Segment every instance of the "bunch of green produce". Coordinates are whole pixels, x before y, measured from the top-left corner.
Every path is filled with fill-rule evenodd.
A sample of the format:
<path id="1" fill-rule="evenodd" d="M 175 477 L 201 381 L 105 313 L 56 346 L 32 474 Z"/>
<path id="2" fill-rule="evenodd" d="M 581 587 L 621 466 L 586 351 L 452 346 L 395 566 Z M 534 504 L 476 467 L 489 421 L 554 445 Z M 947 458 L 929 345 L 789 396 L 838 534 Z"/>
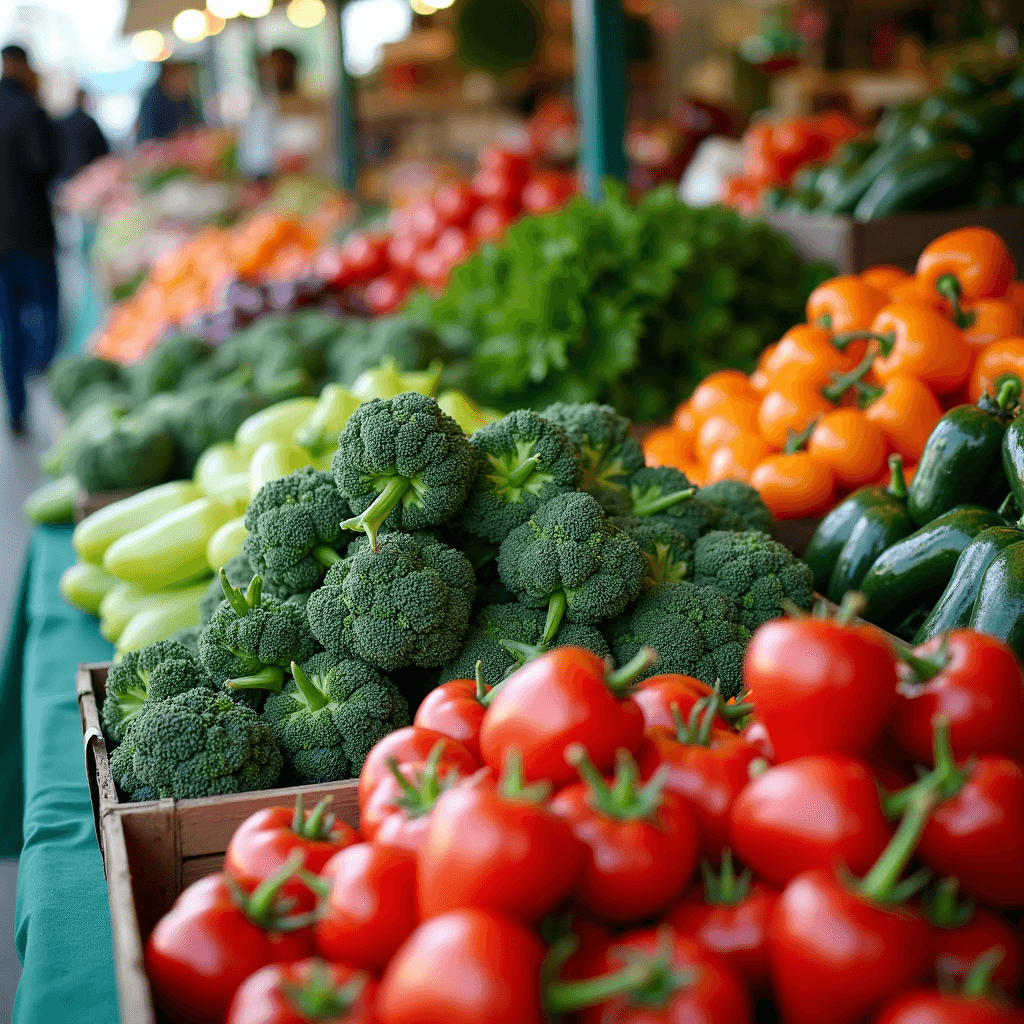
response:
<path id="1" fill-rule="evenodd" d="M 830 164 L 809 166 L 797 173 L 792 190 L 776 189 L 767 198 L 766 207 L 794 212 L 853 215 L 860 220 L 871 220 L 906 211 L 1017 204 L 1024 200 L 1024 71 L 1009 69 L 1002 71 L 953 71 L 939 91 L 920 102 L 905 102 L 888 110 L 869 137 L 845 143 Z"/>
<path id="2" fill-rule="evenodd" d="M 507 410 L 556 402 L 604 401 L 640 420 L 667 419 L 680 398 L 710 371 L 726 366 L 751 370 L 762 347 L 779 337 L 802 312 L 808 293 L 828 275 L 824 267 L 806 267 L 786 240 L 764 225 L 719 208 L 689 209 L 667 187 L 647 194 L 633 205 L 621 190 L 611 187 L 599 204 L 578 198 L 556 214 L 521 219 L 498 245 L 488 245 L 452 274 L 450 285 L 439 299 L 422 294 L 412 304 L 413 315 L 431 321 L 469 366 L 466 387 L 485 405 Z"/>

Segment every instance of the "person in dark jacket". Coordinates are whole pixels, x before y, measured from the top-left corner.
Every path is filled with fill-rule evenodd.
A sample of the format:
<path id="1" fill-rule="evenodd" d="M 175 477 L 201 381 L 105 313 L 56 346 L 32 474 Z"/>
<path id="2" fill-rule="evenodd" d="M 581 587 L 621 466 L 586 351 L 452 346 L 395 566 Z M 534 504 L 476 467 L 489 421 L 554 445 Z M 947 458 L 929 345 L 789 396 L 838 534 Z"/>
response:
<path id="1" fill-rule="evenodd" d="M 58 178 L 63 181 L 71 178 L 80 170 L 97 159 L 109 154 L 110 146 L 98 124 L 85 108 L 87 97 L 83 90 L 78 90 L 76 108 L 57 123 L 57 129 L 60 152 Z"/>
<path id="2" fill-rule="evenodd" d="M 47 191 L 56 170 L 57 151 L 51 122 L 35 97 L 39 81 L 22 46 L 9 45 L 0 50 L 2 73 L 0 77 L 0 361 L 6 390 L 11 431 L 16 437 L 24 434 L 25 375 L 28 370 L 45 368 L 56 351 L 58 332 L 58 302 L 54 225 Z"/>
<path id="3" fill-rule="evenodd" d="M 143 97 L 141 102 L 136 140 L 140 143 L 153 139 L 169 138 L 184 130 L 202 124 L 202 119 L 191 96 L 192 65 L 186 62 L 168 60 L 161 63 L 159 76 Z"/>

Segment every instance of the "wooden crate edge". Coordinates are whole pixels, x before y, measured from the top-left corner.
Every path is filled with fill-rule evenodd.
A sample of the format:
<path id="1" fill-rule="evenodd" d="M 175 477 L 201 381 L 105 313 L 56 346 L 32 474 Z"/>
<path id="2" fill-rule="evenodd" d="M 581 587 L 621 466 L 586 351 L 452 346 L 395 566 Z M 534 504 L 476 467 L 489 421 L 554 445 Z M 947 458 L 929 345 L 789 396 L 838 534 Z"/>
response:
<path id="1" fill-rule="evenodd" d="M 101 826 L 101 818 L 106 810 L 118 804 L 116 788 L 110 768 L 108 753 L 102 731 L 96 676 L 96 672 L 106 672 L 110 663 L 80 663 L 76 672 L 76 695 L 81 726 L 86 772 L 93 812 L 94 826 L 100 847 L 103 852 L 103 834 Z"/>

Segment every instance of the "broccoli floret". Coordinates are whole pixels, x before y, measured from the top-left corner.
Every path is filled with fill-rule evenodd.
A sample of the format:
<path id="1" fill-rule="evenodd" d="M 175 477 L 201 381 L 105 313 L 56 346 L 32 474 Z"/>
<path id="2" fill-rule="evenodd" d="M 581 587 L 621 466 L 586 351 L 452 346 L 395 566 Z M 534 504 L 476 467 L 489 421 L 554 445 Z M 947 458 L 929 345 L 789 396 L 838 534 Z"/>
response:
<path id="1" fill-rule="evenodd" d="M 493 543 L 500 542 L 515 528 L 525 523 L 541 504 L 561 494 L 578 488 L 582 474 L 579 456 L 565 429 L 528 410 L 518 410 L 476 431 L 470 439 L 477 465 L 472 487 L 460 520 L 466 530 Z"/>
<path id="2" fill-rule="evenodd" d="M 528 605 L 547 608 L 547 621 L 542 639 L 544 643 L 553 638 L 564 616 L 573 622 L 591 625 L 619 614 L 641 593 L 647 562 L 638 544 L 607 521 L 599 503 L 589 494 L 570 491 L 541 506 L 528 522 L 517 528 L 502 542 L 497 565 L 504 584 Z"/>
<path id="3" fill-rule="evenodd" d="M 185 627 L 174 632 L 169 639 L 178 643 L 185 647 L 193 657 L 198 660 L 199 656 L 198 651 L 198 638 L 202 631 L 203 625 L 197 626 Z"/>
<path id="4" fill-rule="evenodd" d="M 311 591 L 320 584 L 327 569 L 340 560 L 352 536 L 341 531 L 340 522 L 349 515 L 348 505 L 339 493 L 331 474 L 307 466 L 264 485 L 250 502 L 245 515 L 245 524 L 248 534 L 243 541 L 243 552 L 252 567 L 277 594 Z"/>
<path id="5" fill-rule="evenodd" d="M 466 498 L 475 468 L 473 449 L 458 424 L 440 410 L 434 399 L 409 391 L 389 400 L 374 399 L 358 408 L 344 426 L 332 464 L 338 489 L 357 515 L 341 524 L 344 529 L 364 531 L 376 547 L 376 533 L 382 528 L 410 531 L 439 525 L 458 512 Z"/>
<path id="6" fill-rule="evenodd" d="M 255 574 L 247 558 L 243 555 L 235 555 L 223 567 L 227 580 L 231 587 L 243 590 L 247 588 Z M 210 581 L 206 592 L 200 600 L 200 622 L 203 627 L 209 622 L 213 615 L 225 600 L 224 589 L 219 574 Z"/>
<path id="7" fill-rule="evenodd" d="M 134 771 L 134 760 L 135 748 L 133 743 L 129 740 L 120 743 L 109 755 L 109 766 L 116 785 L 123 792 L 129 795 L 138 790 L 141 785 Z"/>
<path id="8" fill-rule="evenodd" d="M 147 398 L 160 393 L 173 391 L 178 388 L 186 371 L 210 358 L 214 351 L 213 347 L 200 338 L 178 333 L 166 339 L 153 348 L 145 359 L 131 368 L 130 372 L 135 392 L 141 398 Z"/>
<path id="9" fill-rule="evenodd" d="M 191 798 L 270 788 L 276 784 L 284 761 L 271 732 L 251 709 L 235 703 L 227 694 L 198 687 L 162 701 L 148 702 L 127 728 L 124 741 L 125 753 L 117 758 L 119 784 L 124 791 L 133 793 L 145 786 L 162 798 Z M 130 770 L 124 763 L 131 753 Z"/>
<path id="10" fill-rule="evenodd" d="M 122 418 L 75 450 L 68 462 L 67 469 L 89 493 L 137 488 L 146 488 L 169 479 L 178 454 L 173 436 L 160 425 L 139 416 Z"/>
<path id="11" fill-rule="evenodd" d="M 735 601 L 738 607 L 740 620 L 751 632 L 765 622 L 783 615 L 782 600 L 787 599 L 801 609 L 810 610 L 813 602 L 813 574 L 810 568 L 787 549 L 766 534 L 755 531 L 736 532 L 711 531 L 694 544 L 694 582 L 698 585 L 715 587 Z"/>
<path id="12" fill-rule="evenodd" d="M 285 672 L 293 661 L 302 662 L 318 651 L 318 644 L 309 629 L 304 610 L 297 605 L 262 595 L 262 582 L 260 576 L 254 576 L 245 595 L 230 586 L 222 568 L 220 577 L 226 599 L 215 612 L 199 638 L 199 651 L 204 666 L 215 684 L 233 690 L 258 689 L 282 689 Z"/>
<path id="13" fill-rule="evenodd" d="M 662 519 L 668 521 L 692 544 L 703 534 L 712 530 L 742 530 L 747 528 L 742 518 L 723 504 L 704 498 L 702 490 L 697 492 L 684 473 L 673 467 L 644 467 L 630 476 L 628 489 L 631 515 L 653 520 Z"/>
<path id="14" fill-rule="evenodd" d="M 739 621 L 738 609 L 732 600 L 713 587 L 698 586 L 687 582 L 658 584 L 646 592 L 631 612 L 616 619 L 606 627 L 605 634 L 617 663 L 626 664 L 646 646 L 655 649 L 659 658 L 657 664 L 645 670 L 640 679 L 663 673 L 675 673 L 692 676 L 712 685 L 719 679 L 723 696 L 727 699 L 739 693 L 742 688 L 742 661 L 751 633 Z"/>
<path id="15" fill-rule="evenodd" d="M 47 374 L 47 379 L 52 397 L 59 407 L 65 412 L 69 412 L 87 389 L 92 385 L 99 383 L 121 384 L 122 380 L 121 367 L 115 362 L 88 354 L 62 356 L 53 362 Z"/>
<path id="16" fill-rule="evenodd" d="M 610 518 L 613 525 L 628 535 L 639 545 L 647 560 L 647 569 L 644 586 L 652 586 L 665 582 L 680 582 L 692 576 L 692 547 L 683 534 L 673 526 L 670 517 L 652 517 L 644 518 L 623 516 Z"/>
<path id="17" fill-rule="evenodd" d="M 555 403 L 542 411 L 541 416 L 565 428 L 579 452 L 583 471 L 581 488 L 595 497 L 609 515 L 624 514 L 630 512 L 627 491 L 628 477 L 646 464 L 640 442 L 629 435 L 630 422 L 609 406 L 594 404 Z"/>
<path id="18" fill-rule="evenodd" d="M 198 660 L 182 644 L 169 640 L 150 644 L 138 650 L 126 653 L 122 660 L 111 666 L 107 676 L 105 697 L 102 709 L 102 720 L 105 733 L 113 742 L 120 742 L 126 726 L 139 712 L 146 702 L 164 699 L 197 687 L 213 688 Z"/>
<path id="19" fill-rule="evenodd" d="M 759 531 L 771 535 L 775 524 L 774 517 L 755 488 L 741 481 L 723 480 L 700 489 L 698 496 L 703 500 L 722 505 L 738 515 L 745 523 L 744 529 Z"/>
<path id="20" fill-rule="evenodd" d="M 438 666 L 452 659 L 466 630 L 475 590 L 475 579 L 469 560 L 461 553 L 425 534 L 384 533 L 378 537 L 378 549 L 375 553 L 367 542 L 355 543 L 347 557 L 330 569 L 321 588 L 313 593 L 306 608 L 311 630 L 329 653 L 338 658 L 357 656 L 386 671 L 413 663 L 424 667 Z"/>
<path id="21" fill-rule="evenodd" d="M 293 675 L 282 691 L 269 696 L 260 718 L 271 730 L 296 778 L 303 783 L 323 783 L 357 776 L 371 747 L 388 733 L 411 723 L 408 704 L 391 682 L 370 665 L 360 660 L 336 660 L 330 654 L 321 653 L 292 668 Z"/>
<path id="22" fill-rule="evenodd" d="M 546 616 L 544 611 L 515 602 L 488 606 L 479 613 L 466 635 L 461 654 L 440 671 L 439 683 L 460 678 L 475 678 L 475 665 L 480 661 L 483 678 L 491 686 L 498 682 L 523 663 L 551 648 L 567 646 L 577 646 L 591 651 L 603 658 L 610 653 L 605 639 L 597 628 L 563 620 L 549 645 L 542 644 Z M 505 642 L 514 646 L 506 648 Z"/>

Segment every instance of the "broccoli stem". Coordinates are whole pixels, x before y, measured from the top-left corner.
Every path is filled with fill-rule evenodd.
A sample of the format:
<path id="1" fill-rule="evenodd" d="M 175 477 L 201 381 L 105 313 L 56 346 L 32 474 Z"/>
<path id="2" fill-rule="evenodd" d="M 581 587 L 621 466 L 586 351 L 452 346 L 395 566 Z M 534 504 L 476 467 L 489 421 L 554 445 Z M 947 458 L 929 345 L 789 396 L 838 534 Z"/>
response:
<path id="1" fill-rule="evenodd" d="M 342 560 L 342 556 L 335 550 L 331 547 L 325 544 L 320 544 L 313 547 L 310 552 L 313 558 L 326 568 L 329 568 Z"/>
<path id="2" fill-rule="evenodd" d="M 283 670 L 277 666 L 267 666 L 258 672 L 251 675 L 227 680 L 224 685 L 232 690 L 243 689 L 263 689 L 280 692 L 283 686 L 284 674 Z"/>
<path id="3" fill-rule="evenodd" d="M 684 501 L 693 497 L 697 492 L 695 488 L 689 488 L 684 490 L 667 494 L 654 498 L 645 495 L 636 499 L 633 504 L 633 514 L 639 517 L 643 517 L 655 515 Z"/>
<path id="4" fill-rule="evenodd" d="M 546 648 L 552 641 L 560 626 L 567 607 L 567 600 L 565 590 L 561 588 L 552 595 L 549 600 L 544 630 L 541 640 L 541 646 Z"/>
<path id="5" fill-rule="evenodd" d="M 312 712 L 320 711 L 328 702 L 327 698 L 297 663 L 293 661 L 291 665 L 291 671 L 297 687 Z"/>
<path id="6" fill-rule="evenodd" d="M 507 478 L 508 485 L 514 489 L 518 489 L 522 488 L 539 465 L 540 459 L 540 455 L 536 454 L 527 459 L 514 469 L 508 473 Z"/>
<path id="7" fill-rule="evenodd" d="M 394 475 L 389 478 L 388 482 L 369 507 L 360 514 L 341 522 L 341 528 L 358 532 L 365 532 L 370 541 L 372 550 L 376 552 L 378 548 L 377 535 L 381 525 L 394 508 L 401 500 L 411 485 L 411 480 L 405 476 Z"/>
<path id="8" fill-rule="evenodd" d="M 222 589 L 225 597 L 234 611 L 241 617 L 247 614 L 249 610 L 249 606 L 245 598 L 241 593 L 239 589 L 231 586 L 226 575 L 225 568 L 220 568 L 220 577 Z"/>

